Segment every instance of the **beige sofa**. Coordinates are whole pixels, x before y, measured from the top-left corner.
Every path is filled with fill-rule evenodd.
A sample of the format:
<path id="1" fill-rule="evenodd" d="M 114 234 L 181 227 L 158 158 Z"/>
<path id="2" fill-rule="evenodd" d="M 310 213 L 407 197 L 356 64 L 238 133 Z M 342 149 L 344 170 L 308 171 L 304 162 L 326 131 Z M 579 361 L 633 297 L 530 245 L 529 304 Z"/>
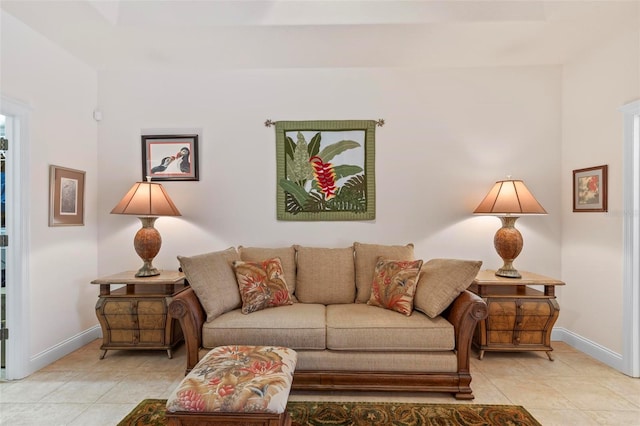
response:
<path id="1" fill-rule="evenodd" d="M 450 259 L 436 259 L 425 262 L 397 262 L 414 260 L 413 245 L 383 245 L 355 243 L 351 247 L 341 248 L 289 247 L 272 249 L 268 248 L 242 247 L 188 257 L 178 256 L 181 266 L 191 287 L 174 298 L 169 308 L 171 316 L 179 320 L 185 336 L 187 352 L 187 372 L 199 361 L 200 350 L 225 345 L 268 345 L 289 347 L 298 351 L 298 363 L 294 378 L 293 389 L 318 390 L 412 391 L 451 392 L 459 399 L 472 399 L 469 356 L 472 337 L 477 322 L 487 317 L 487 307 L 482 299 L 467 290 L 482 262 Z M 273 288 L 260 290 L 241 268 L 249 267 L 262 272 Z M 262 308 L 251 304 L 250 295 Z M 287 289 L 274 296 L 283 285 Z"/>

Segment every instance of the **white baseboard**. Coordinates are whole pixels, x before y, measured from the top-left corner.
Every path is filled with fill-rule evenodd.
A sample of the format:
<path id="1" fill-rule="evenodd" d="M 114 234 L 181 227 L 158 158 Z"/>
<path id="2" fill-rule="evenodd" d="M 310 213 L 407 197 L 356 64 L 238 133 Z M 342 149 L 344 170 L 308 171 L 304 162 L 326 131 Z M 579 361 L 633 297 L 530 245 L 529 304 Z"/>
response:
<path id="1" fill-rule="evenodd" d="M 66 340 L 35 355 L 29 359 L 29 375 L 52 363 L 87 344 L 101 337 L 101 328 L 98 324 Z"/>
<path id="2" fill-rule="evenodd" d="M 567 329 L 560 327 L 554 327 L 552 331 L 551 338 L 553 340 L 561 341 L 579 350 L 613 368 L 621 372 L 624 372 L 623 360 L 622 355 L 614 352 Z"/>

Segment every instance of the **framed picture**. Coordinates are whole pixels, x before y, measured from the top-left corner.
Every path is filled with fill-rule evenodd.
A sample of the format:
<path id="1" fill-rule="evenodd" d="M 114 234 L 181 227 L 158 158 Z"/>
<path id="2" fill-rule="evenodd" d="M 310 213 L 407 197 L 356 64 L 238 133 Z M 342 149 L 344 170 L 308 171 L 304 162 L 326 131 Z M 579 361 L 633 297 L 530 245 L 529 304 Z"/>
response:
<path id="1" fill-rule="evenodd" d="M 52 165 L 50 167 L 50 195 L 49 226 L 80 226 L 84 225 L 84 197 L 85 175 L 84 171 Z"/>
<path id="2" fill-rule="evenodd" d="M 599 166 L 582 169 L 573 170 L 573 212 L 607 212 L 607 177 L 608 165 Z"/>
<path id="3" fill-rule="evenodd" d="M 276 121 L 277 190 L 276 199 L 278 220 L 301 221 L 336 221 L 375 220 L 375 121 L 361 120 L 344 120 L 340 121 Z"/>
<path id="4" fill-rule="evenodd" d="M 145 181 L 148 175 L 153 181 L 199 181 L 198 166 L 198 135 L 142 135 L 142 180 Z"/>

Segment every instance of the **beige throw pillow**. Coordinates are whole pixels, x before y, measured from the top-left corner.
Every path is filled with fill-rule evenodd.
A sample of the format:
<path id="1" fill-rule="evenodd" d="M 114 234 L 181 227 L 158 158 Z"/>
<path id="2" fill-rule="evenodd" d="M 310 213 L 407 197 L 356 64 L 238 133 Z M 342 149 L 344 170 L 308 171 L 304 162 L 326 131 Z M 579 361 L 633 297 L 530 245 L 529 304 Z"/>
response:
<path id="1" fill-rule="evenodd" d="M 374 276 L 375 267 L 379 257 L 383 257 L 387 259 L 402 260 L 414 260 L 414 248 L 413 244 L 408 244 L 403 246 L 397 245 L 387 245 L 367 244 L 356 242 L 354 243 L 355 259 L 355 267 L 357 294 L 356 303 L 367 303 L 371 296 L 371 288 Z"/>
<path id="2" fill-rule="evenodd" d="M 241 298 L 232 264 L 232 262 L 241 260 L 235 248 L 231 247 L 225 250 L 198 255 L 190 257 L 178 256 L 178 260 L 186 277 L 201 303 L 207 315 L 207 322 L 212 320 L 224 313 L 241 307 Z"/>
<path id="3" fill-rule="evenodd" d="M 477 261 L 453 259 L 431 259 L 423 265 L 421 275 L 418 282 L 414 298 L 414 308 L 424 313 L 430 317 L 434 318 L 441 314 L 455 299 L 460 293 L 468 288 L 475 278 L 482 264 L 482 261 Z"/>
<path id="4" fill-rule="evenodd" d="M 290 296 L 293 300 L 295 302 L 294 296 L 296 284 L 296 271 L 295 250 L 293 246 L 288 247 L 274 248 L 244 247 L 239 245 L 238 249 L 241 260 L 256 262 L 277 257 L 281 260 L 283 270 Z"/>
<path id="5" fill-rule="evenodd" d="M 315 248 L 295 246 L 297 254 L 297 272 L 296 295 L 298 301 L 305 303 L 332 304 L 353 303 L 355 298 L 355 292 L 353 247 L 341 248 Z"/>

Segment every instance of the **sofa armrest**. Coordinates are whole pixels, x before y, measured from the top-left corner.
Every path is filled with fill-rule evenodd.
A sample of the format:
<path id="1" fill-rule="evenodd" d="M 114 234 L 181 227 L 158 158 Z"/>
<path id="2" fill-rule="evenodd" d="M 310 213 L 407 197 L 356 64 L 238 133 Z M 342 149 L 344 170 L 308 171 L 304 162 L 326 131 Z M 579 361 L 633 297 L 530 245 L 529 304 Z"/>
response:
<path id="1" fill-rule="evenodd" d="M 460 373 L 469 371 L 471 344 L 475 329 L 478 321 L 485 319 L 488 315 L 488 309 L 484 300 L 470 291 L 465 291 L 460 294 L 443 314 L 446 319 L 454 325 L 455 331 L 455 340 L 458 362 L 458 372 Z"/>
<path id="2" fill-rule="evenodd" d="M 185 374 L 195 367 L 199 360 L 199 350 L 202 346 L 202 327 L 206 319 L 206 314 L 200 302 L 192 288 L 189 287 L 175 296 L 169 306 L 169 314 L 179 321 L 184 336 L 187 353 L 187 365 Z"/>

